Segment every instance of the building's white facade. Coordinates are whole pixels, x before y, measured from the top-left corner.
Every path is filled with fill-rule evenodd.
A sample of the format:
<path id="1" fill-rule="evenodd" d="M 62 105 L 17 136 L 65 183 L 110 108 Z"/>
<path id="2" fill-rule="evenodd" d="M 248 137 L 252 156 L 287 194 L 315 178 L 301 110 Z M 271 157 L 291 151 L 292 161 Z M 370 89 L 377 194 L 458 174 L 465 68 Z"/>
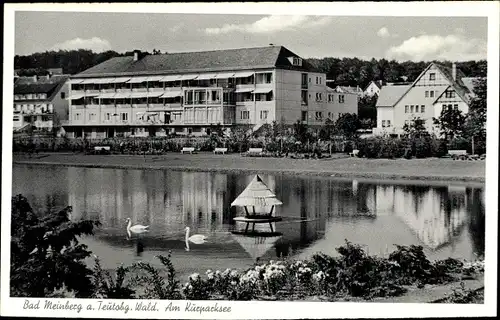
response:
<path id="1" fill-rule="evenodd" d="M 460 110 L 464 113 L 468 113 L 471 94 L 470 90 L 461 83 L 454 65 L 449 73 L 445 67 L 432 63 L 422 73 L 411 85 L 405 86 L 383 86 L 377 104 L 377 126 L 373 131 L 374 134 L 400 134 L 404 133 L 403 128 L 405 124 L 410 124 L 414 119 L 419 118 L 425 122 L 425 126 L 428 132 L 438 133 L 438 130 L 433 123 L 433 118 L 438 118 L 444 108 L 452 108 Z"/>
<path id="2" fill-rule="evenodd" d="M 184 72 L 160 74 L 139 74 L 98 76 L 72 79 L 70 93 L 70 124 L 66 129 L 70 136 L 98 138 L 111 137 L 116 135 L 131 136 L 158 136 L 174 133 L 182 135 L 202 135 L 209 134 L 212 127 L 218 125 L 229 127 L 235 125 L 250 125 L 255 131 L 264 124 L 276 121 L 291 125 L 299 120 L 311 125 L 321 125 L 329 116 L 333 121 L 342 113 L 357 113 L 357 100 L 350 97 L 355 95 L 334 92 L 326 86 L 326 74 L 301 70 L 303 60 L 299 56 L 286 56 L 291 64 L 290 68 L 277 66 L 272 67 L 231 70 L 225 67 L 212 68 L 209 72 Z"/>
<path id="3" fill-rule="evenodd" d="M 381 86 L 379 87 L 375 81 L 371 81 L 367 87 L 365 88 L 364 93 L 365 96 L 369 96 L 371 97 L 375 95 L 379 95 Z"/>
<path id="4" fill-rule="evenodd" d="M 52 78 L 49 76 L 40 77 L 34 76 L 32 77 L 19 77 L 14 84 L 13 123 L 13 129 L 18 130 L 28 125 L 32 125 L 38 129 L 45 130 L 50 130 L 61 125 L 61 122 L 68 120 L 68 102 L 67 98 L 69 89 L 66 76 L 56 76 Z"/>

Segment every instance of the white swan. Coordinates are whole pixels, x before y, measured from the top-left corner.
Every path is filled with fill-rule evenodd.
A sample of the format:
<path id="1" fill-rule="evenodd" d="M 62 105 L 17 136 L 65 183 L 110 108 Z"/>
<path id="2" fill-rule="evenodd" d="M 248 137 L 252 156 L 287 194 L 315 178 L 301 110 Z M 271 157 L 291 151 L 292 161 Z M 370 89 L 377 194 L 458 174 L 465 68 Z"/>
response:
<path id="1" fill-rule="evenodd" d="M 186 251 L 188 251 L 190 250 L 189 243 L 190 242 L 197 244 L 202 244 L 206 242 L 206 237 L 205 235 L 197 234 L 191 236 L 189 235 L 190 229 L 191 228 L 187 227 L 185 229 L 186 232 L 185 237 Z"/>
<path id="2" fill-rule="evenodd" d="M 127 229 L 127 233 L 130 239 L 131 235 L 131 233 L 139 234 L 144 233 L 149 231 L 149 226 L 137 225 L 132 226 L 132 223 L 130 218 L 127 218 L 126 221 L 128 222 Z"/>

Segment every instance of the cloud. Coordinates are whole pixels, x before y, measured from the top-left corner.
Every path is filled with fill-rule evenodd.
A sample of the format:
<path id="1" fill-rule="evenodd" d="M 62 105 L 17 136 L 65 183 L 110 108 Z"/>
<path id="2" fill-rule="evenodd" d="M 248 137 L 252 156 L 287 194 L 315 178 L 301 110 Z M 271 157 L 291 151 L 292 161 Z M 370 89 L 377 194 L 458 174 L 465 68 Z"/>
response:
<path id="1" fill-rule="evenodd" d="M 322 26 L 326 25 L 331 21 L 331 17 L 292 16 L 289 16 L 271 15 L 249 24 L 225 24 L 221 27 L 209 28 L 204 29 L 205 33 L 214 35 L 235 32 L 258 33 L 270 33 L 280 31 L 293 30 L 299 28 L 306 28 Z"/>
<path id="2" fill-rule="evenodd" d="M 403 41 L 400 45 L 391 47 L 387 52 L 387 57 L 391 59 L 402 60 L 424 61 L 433 60 L 451 60 L 460 61 L 486 59 L 487 53 L 487 48 L 486 41 L 479 39 L 467 39 L 460 35 L 449 35 L 445 36 L 437 35 L 420 35 Z"/>
<path id="3" fill-rule="evenodd" d="M 385 27 L 383 27 L 377 31 L 377 34 L 379 37 L 386 38 L 390 36 L 389 30 Z"/>
<path id="4" fill-rule="evenodd" d="M 95 52 L 101 52 L 111 50 L 111 45 L 109 41 L 98 37 L 92 37 L 94 38 L 86 39 L 76 38 L 59 43 L 53 46 L 50 50 L 70 50 L 87 49 L 91 50 Z"/>

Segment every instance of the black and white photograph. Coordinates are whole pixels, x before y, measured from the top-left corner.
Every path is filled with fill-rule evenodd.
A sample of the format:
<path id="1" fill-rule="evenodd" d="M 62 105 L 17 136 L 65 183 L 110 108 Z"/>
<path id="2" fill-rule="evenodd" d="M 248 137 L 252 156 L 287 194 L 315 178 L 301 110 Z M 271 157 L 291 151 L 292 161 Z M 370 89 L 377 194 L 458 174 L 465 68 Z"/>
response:
<path id="1" fill-rule="evenodd" d="M 311 3 L 86 4 L 7 4 L 4 8 L 4 68 L 2 156 L 1 316 L 125 318 L 285 319 L 339 317 L 496 316 L 497 291 L 499 20 L 499 2 Z"/>

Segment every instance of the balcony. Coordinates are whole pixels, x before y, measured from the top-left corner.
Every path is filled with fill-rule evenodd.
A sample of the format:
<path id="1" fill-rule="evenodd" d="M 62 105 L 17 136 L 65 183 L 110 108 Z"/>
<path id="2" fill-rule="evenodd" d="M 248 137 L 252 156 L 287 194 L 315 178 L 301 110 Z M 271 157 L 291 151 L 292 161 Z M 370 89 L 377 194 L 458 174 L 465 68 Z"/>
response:
<path id="1" fill-rule="evenodd" d="M 100 92 L 99 89 L 85 89 L 85 92 L 86 94 L 91 93 L 98 93 Z"/>
<path id="2" fill-rule="evenodd" d="M 131 91 L 134 92 L 147 92 L 148 90 L 148 88 L 146 87 L 142 87 L 138 88 L 132 88 Z"/>
<path id="3" fill-rule="evenodd" d="M 255 89 L 255 84 L 239 84 L 235 86 L 235 91 L 236 93 L 240 92 L 244 92 L 251 89 Z"/>

